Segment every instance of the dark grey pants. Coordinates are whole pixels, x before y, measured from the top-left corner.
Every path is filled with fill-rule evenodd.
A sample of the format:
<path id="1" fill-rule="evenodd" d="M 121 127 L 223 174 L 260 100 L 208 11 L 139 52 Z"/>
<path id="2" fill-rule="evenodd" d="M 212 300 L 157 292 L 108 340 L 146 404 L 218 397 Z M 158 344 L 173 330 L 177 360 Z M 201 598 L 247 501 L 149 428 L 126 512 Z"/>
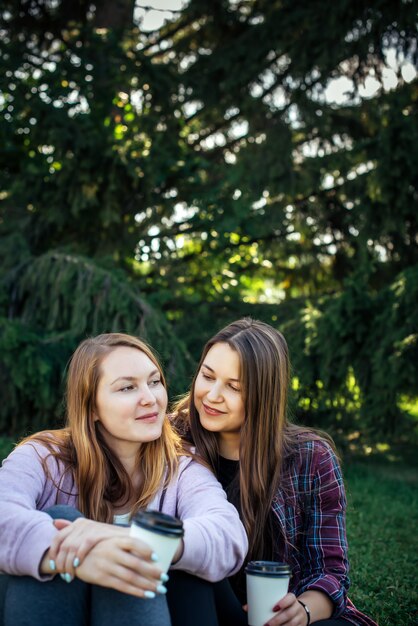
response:
<path id="1" fill-rule="evenodd" d="M 154 599 L 142 599 L 107 588 L 88 584 L 78 579 L 68 584 L 56 575 L 52 581 L 42 582 L 28 576 L 16 576 L 0 575 L 0 626 L 121 626 L 127 624 L 131 626 L 172 626 L 165 596 L 158 596 Z M 81 515 L 77 510 L 70 507 L 56 506 L 46 511 L 54 518 L 64 518 L 72 521 Z"/>

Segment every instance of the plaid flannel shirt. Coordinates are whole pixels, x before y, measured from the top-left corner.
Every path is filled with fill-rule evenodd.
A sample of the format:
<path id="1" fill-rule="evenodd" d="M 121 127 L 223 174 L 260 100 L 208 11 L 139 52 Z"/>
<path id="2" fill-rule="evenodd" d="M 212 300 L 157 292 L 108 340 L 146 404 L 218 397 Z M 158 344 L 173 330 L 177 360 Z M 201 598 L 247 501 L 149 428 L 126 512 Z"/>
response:
<path id="1" fill-rule="evenodd" d="M 334 604 L 333 618 L 340 617 L 358 626 L 376 626 L 375 622 L 355 608 L 347 596 L 349 586 L 346 531 L 345 524 L 346 497 L 340 466 L 332 448 L 320 438 L 301 442 L 298 451 L 284 466 L 280 488 L 273 502 L 273 511 L 277 522 L 286 536 L 286 541 L 278 542 L 276 559 L 290 564 L 292 571 L 290 590 L 298 596 L 308 589 L 321 591 L 329 596 Z"/>

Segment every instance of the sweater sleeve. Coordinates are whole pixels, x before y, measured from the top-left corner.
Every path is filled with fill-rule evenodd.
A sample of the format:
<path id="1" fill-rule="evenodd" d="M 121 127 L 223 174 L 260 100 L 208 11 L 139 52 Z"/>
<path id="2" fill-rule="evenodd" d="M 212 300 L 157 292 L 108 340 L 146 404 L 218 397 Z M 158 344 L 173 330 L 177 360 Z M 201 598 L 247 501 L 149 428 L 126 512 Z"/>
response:
<path id="1" fill-rule="evenodd" d="M 184 538 L 184 550 L 181 558 L 171 568 L 183 570 L 207 580 L 214 582 L 229 576 L 239 570 L 247 553 L 248 545 L 246 533 L 234 506 L 228 502 L 226 495 L 217 479 L 206 467 L 195 461 L 191 461 L 181 473 L 179 477 L 177 496 L 177 514 L 183 520 L 185 533 Z"/>
<path id="2" fill-rule="evenodd" d="M 27 443 L 16 448 L 4 461 L 0 471 L 0 570 L 6 573 L 14 575 L 28 575 L 41 580 L 48 579 L 39 574 L 39 565 L 45 552 L 49 547 L 56 531 L 51 518 L 47 513 L 37 510 L 40 500 L 44 497 L 47 486 L 47 480 L 42 465 L 40 454 L 46 455 L 46 450 L 34 444 Z"/>
<path id="3" fill-rule="evenodd" d="M 338 461 L 333 451 L 329 445 L 323 442 L 312 442 L 313 453 L 307 461 L 309 466 L 306 471 L 312 476 L 312 489 L 308 500 L 310 504 L 305 513 L 306 526 L 305 531 L 302 570 L 304 574 L 296 592 L 297 596 L 309 589 L 321 591 L 330 597 L 334 605 L 333 617 L 339 617 L 344 610 L 347 600 L 347 591 L 349 586 L 346 531 L 345 522 L 346 499 L 342 475 Z"/>

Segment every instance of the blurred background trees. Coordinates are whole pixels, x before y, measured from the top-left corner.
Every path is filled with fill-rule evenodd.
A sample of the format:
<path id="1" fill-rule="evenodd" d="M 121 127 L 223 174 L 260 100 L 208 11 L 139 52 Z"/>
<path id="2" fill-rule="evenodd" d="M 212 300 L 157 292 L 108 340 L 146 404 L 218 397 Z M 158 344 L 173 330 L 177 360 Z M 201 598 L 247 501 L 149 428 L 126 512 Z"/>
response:
<path id="1" fill-rule="evenodd" d="M 295 417 L 311 425 L 327 427 L 336 437 L 379 439 L 411 434 L 418 390 L 418 235 L 417 4 L 413 1 L 348 2 L 251 0 L 192 0 L 179 7 L 155 2 L 156 8 L 177 8 L 158 29 L 145 28 L 146 5 L 135 1 L 4 0 L 0 14 L 0 182 L 0 356 L 1 388 L 0 431 L 11 434 L 50 425 L 61 418 L 62 372 L 74 346 L 87 334 L 117 330 L 139 333 L 158 349 L 166 365 L 173 395 L 185 390 L 204 341 L 225 323 L 243 315 L 258 317 L 282 329 L 289 341 L 294 369 L 292 410 Z"/>

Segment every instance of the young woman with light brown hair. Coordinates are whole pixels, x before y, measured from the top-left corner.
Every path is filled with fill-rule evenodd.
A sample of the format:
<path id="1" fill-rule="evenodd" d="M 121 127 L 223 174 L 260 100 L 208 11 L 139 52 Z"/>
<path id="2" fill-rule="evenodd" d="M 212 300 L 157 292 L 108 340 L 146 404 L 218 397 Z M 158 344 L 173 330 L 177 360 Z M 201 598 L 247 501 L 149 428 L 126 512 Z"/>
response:
<path id="1" fill-rule="evenodd" d="M 5 460 L 0 472 L 0 570 L 9 574 L 5 606 L 4 626 L 20 626 L 28 623 L 67 626 L 134 624 L 152 626 L 169 626 L 171 622 L 165 597 L 167 577 L 158 566 L 158 558 L 145 543 L 131 537 L 126 526 L 138 508 L 156 509 L 182 519 L 185 533 L 173 560 L 173 568 L 208 581 L 218 580 L 238 569 L 242 563 L 247 546 L 246 536 L 237 514 L 211 472 L 187 453 L 166 417 L 167 393 L 163 372 L 153 352 L 145 343 L 129 335 L 110 333 L 82 341 L 71 359 L 67 380 L 67 423 L 64 429 L 41 432 L 25 439 Z"/>
<path id="2" fill-rule="evenodd" d="M 375 626 L 374 622 L 355 608 L 347 597 L 349 583 L 345 521 L 346 500 L 340 467 L 330 438 L 324 434 L 290 424 L 287 413 L 287 398 L 290 376 L 288 347 L 282 334 L 266 323 L 246 318 L 229 324 L 206 343 L 188 395 L 177 405 L 173 418 L 178 430 L 196 446 L 196 450 L 213 469 L 232 503 L 237 507 L 249 538 L 248 560 L 271 560 L 288 562 L 292 572 L 289 592 L 274 608 L 276 615 L 268 622 L 268 626 L 306 626 L 311 623 L 326 626 L 353 624 L 360 626 Z M 233 601 L 224 584 L 219 589 L 222 605 L 219 622 L 228 626 L 247 625 L 246 615 L 240 606 L 246 603 L 245 577 L 242 568 L 238 575 L 231 578 L 232 587 L 240 603 Z"/>

